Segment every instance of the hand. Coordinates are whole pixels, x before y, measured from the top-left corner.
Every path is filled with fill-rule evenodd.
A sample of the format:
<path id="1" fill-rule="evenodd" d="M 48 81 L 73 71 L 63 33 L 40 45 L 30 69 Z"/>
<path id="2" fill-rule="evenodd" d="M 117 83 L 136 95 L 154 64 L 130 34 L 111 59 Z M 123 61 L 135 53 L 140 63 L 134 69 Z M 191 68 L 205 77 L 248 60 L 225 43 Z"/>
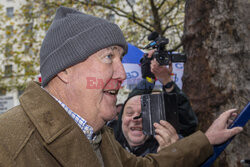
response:
<path id="1" fill-rule="evenodd" d="M 142 57 L 140 61 L 141 65 L 141 68 L 142 78 L 146 79 L 146 77 L 148 77 L 154 79 L 155 79 L 155 77 L 153 73 L 151 72 L 150 67 L 151 62 L 151 58 L 153 54 L 154 50 L 152 50 L 147 53 L 149 54 L 144 54 L 143 59 Z"/>
<path id="2" fill-rule="evenodd" d="M 162 149 L 176 142 L 179 138 L 176 131 L 172 125 L 166 121 L 162 120 L 161 119 L 160 124 L 156 123 L 154 123 L 155 131 L 156 133 L 155 138 L 158 142 L 159 144 L 159 148 L 158 146 L 157 152 L 158 152 Z"/>
<path id="3" fill-rule="evenodd" d="M 153 59 L 151 62 L 151 71 L 156 77 L 163 85 L 167 84 L 167 83 L 172 81 L 171 76 L 173 70 L 172 63 L 170 63 L 168 67 L 166 66 L 160 66 L 156 59 Z"/>
<path id="4" fill-rule="evenodd" d="M 231 117 L 236 117 L 237 113 L 236 114 L 236 109 L 230 109 L 221 114 L 212 124 L 208 129 L 205 134 L 207 137 L 210 143 L 210 144 L 214 145 L 223 143 L 224 142 L 233 136 L 241 132 L 244 129 L 241 127 L 235 127 L 231 129 L 228 129 L 229 126 L 232 122 Z"/>

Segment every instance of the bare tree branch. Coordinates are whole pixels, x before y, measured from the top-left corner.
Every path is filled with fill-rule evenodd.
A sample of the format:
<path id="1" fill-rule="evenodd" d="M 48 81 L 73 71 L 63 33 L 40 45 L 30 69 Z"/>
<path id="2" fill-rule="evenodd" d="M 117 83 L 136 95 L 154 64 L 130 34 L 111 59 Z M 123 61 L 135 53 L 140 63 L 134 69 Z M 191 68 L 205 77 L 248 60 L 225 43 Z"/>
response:
<path id="1" fill-rule="evenodd" d="M 133 14 L 134 19 L 135 17 L 135 12 L 133 6 L 129 1 L 130 0 L 126 0 L 127 3 L 131 9 L 131 10 Z"/>
<path id="2" fill-rule="evenodd" d="M 160 22 L 160 18 L 158 12 L 158 11 L 155 5 L 154 0 L 149 0 L 150 2 L 152 12 L 154 20 L 154 28 L 160 35 L 164 35 L 162 33 L 161 23 Z"/>
<path id="3" fill-rule="evenodd" d="M 165 17 L 175 9 L 177 5 L 178 6 L 180 3 L 180 1 L 178 0 L 172 5 L 174 6 L 170 6 L 172 7 L 164 13 L 162 14 L 160 18 L 163 19 Z"/>
<path id="4" fill-rule="evenodd" d="M 154 31 L 148 27 L 152 27 L 153 28 L 154 26 L 145 20 L 143 20 L 139 18 L 134 15 L 127 12 L 117 7 L 108 5 L 103 3 L 95 2 L 80 2 L 81 4 L 86 5 L 99 6 L 112 11 L 118 15 L 118 16 L 126 18 L 130 20 L 136 24 L 137 24 L 142 27 L 148 30 L 149 31 Z M 138 21 L 141 21 L 145 24 L 143 24 L 140 22 Z"/>
<path id="5" fill-rule="evenodd" d="M 180 23 L 168 26 L 166 26 L 162 31 L 164 35 L 165 33 L 169 28 L 176 27 L 184 23 L 183 21 L 181 22 Z"/>
<path id="6" fill-rule="evenodd" d="M 159 6 L 158 5 L 157 10 L 160 10 L 162 6 L 163 6 L 166 1 L 167 0 L 163 0 Z"/>
<path id="7" fill-rule="evenodd" d="M 183 47 L 183 43 L 182 42 L 173 47 L 173 49 L 167 51 L 171 52 L 175 51 L 181 47 L 182 45 Z"/>

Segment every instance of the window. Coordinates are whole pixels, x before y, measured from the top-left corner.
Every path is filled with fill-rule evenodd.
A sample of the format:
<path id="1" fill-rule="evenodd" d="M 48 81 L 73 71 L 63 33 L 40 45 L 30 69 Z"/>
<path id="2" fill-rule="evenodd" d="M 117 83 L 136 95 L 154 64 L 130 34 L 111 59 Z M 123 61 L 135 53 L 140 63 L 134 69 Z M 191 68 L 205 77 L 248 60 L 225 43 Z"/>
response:
<path id="1" fill-rule="evenodd" d="M 35 73 L 35 71 L 33 67 L 32 63 L 28 63 L 28 62 L 24 64 L 25 68 L 25 75 L 34 75 Z"/>
<path id="2" fill-rule="evenodd" d="M 25 34 L 31 33 L 33 28 L 33 23 L 28 23 L 30 24 L 25 24 Z"/>
<path id="3" fill-rule="evenodd" d="M 0 96 L 6 95 L 7 89 L 3 87 L 0 87 Z"/>
<path id="4" fill-rule="evenodd" d="M 9 77 L 12 76 L 12 65 L 5 65 L 5 77 Z"/>
<path id="5" fill-rule="evenodd" d="M 7 10 L 7 16 L 11 18 L 14 16 L 14 8 L 13 7 L 9 7 L 5 10 Z"/>
<path id="6" fill-rule="evenodd" d="M 13 26 L 11 25 L 7 26 L 6 27 L 6 37 L 9 38 L 13 35 Z"/>
<path id="7" fill-rule="evenodd" d="M 32 49 L 31 50 L 32 46 L 32 43 L 24 43 L 24 53 L 27 54 L 33 54 Z"/>
<path id="8" fill-rule="evenodd" d="M 24 52 L 25 53 L 27 53 L 25 54 L 29 53 L 30 48 L 29 44 L 26 44 L 25 42 L 24 47 L 25 45 Z"/>
<path id="9" fill-rule="evenodd" d="M 24 87 L 20 86 L 16 89 L 18 89 L 18 97 L 22 95 L 24 91 Z"/>
<path id="10" fill-rule="evenodd" d="M 26 5 L 23 11 L 24 12 L 24 16 L 28 19 L 31 19 L 32 17 L 32 12 L 33 6 L 29 4 L 30 5 Z"/>
<path id="11" fill-rule="evenodd" d="M 8 57 L 12 56 L 12 44 L 8 43 L 7 43 L 5 47 L 5 56 Z"/>

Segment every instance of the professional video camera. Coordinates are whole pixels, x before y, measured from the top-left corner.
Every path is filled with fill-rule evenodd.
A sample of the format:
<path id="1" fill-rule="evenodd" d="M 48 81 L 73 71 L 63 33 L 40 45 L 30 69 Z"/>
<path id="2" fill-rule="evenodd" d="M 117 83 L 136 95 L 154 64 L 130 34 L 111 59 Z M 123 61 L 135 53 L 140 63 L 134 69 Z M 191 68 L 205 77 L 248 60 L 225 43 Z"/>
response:
<path id="1" fill-rule="evenodd" d="M 173 53 L 169 51 L 165 50 L 165 46 L 169 43 L 169 39 L 168 39 L 164 37 L 158 36 L 160 35 L 156 32 L 152 32 L 148 37 L 148 41 L 154 41 L 152 42 L 145 47 L 144 48 L 144 49 L 148 49 L 151 48 L 156 49 L 156 50 L 153 55 L 151 59 L 156 58 L 156 59 L 160 65 L 169 65 L 170 62 L 186 62 L 187 57 L 186 56 L 185 54 L 175 53 Z"/>

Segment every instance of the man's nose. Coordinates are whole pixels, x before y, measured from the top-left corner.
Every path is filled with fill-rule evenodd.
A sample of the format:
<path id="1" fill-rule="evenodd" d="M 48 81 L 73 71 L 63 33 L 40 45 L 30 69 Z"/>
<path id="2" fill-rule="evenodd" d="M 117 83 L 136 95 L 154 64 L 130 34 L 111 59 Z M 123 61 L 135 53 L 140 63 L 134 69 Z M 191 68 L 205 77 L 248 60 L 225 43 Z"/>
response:
<path id="1" fill-rule="evenodd" d="M 125 70 L 121 61 L 119 60 L 118 62 L 114 64 L 114 73 L 113 78 L 116 79 L 120 79 L 118 80 L 122 81 L 126 79 L 126 74 Z"/>
<path id="2" fill-rule="evenodd" d="M 134 120 L 139 119 L 142 117 L 142 113 L 139 113 L 141 114 L 134 116 L 136 117 L 133 117 Z"/>
<path id="3" fill-rule="evenodd" d="M 133 119 L 134 124 L 137 125 L 141 125 L 142 123 L 142 118 L 138 118 L 140 119 Z"/>
<path id="4" fill-rule="evenodd" d="M 142 122 L 142 115 L 143 114 L 139 113 L 133 117 L 133 121 L 138 122 Z"/>

